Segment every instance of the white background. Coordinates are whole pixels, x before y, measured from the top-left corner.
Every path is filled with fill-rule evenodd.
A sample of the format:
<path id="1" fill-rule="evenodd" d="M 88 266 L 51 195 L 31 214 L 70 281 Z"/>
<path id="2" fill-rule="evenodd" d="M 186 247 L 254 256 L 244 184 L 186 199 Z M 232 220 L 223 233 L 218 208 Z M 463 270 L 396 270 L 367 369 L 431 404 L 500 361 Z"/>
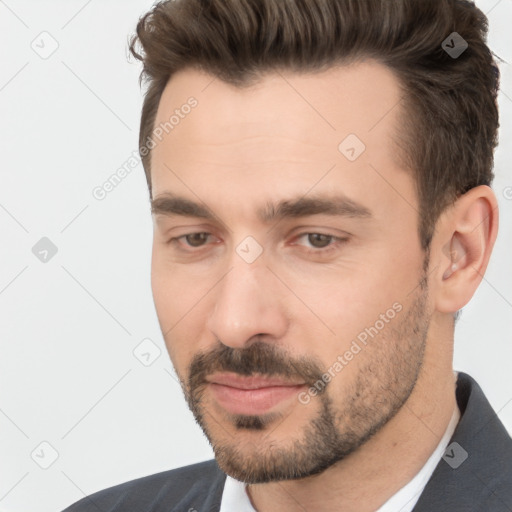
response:
<path id="1" fill-rule="evenodd" d="M 0 137 L 1 143 L 0 238 L 0 511 L 58 511 L 86 494 L 127 480 L 211 458 L 213 453 L 188 409 L 174 375 L 157 322 L 150 289 L 150 257 L 152 229 L 147 188 L 141 164 L 136 167 L 102 202 L 93 197 L 92 190 L 104 182 L 136 152 L 142 95 L 138 86 L 139 64 L 127 60 L 127 40 L 140 16 L 152 6 L 150 0 L 72 1 L 0 0 Z M 501 211 L 500 232 L 491 265 L 474 299 L 464 310 L 456 330 L 455 369 L 465 371 L 477 379 L 505 426 L 512 432 L 512 200 L 505 199 L 504 190 L 512 185 L 512 74 L 510 64 L 501 63 L 502 89 L 499 98 L 501 115 L 500 146 L 497 152 L 495 188 Z M 512 0 L 483 0 L 476 3 L 490 18 L 490 48 L 507 62 L 512 63 L 511 40 Z M 147 337 L 161 350 L 161 355 L 148 368 L 132 355 L 135 347 Z M 59 249 L 46 264 L 37 259 L 31 249 L 43 237 L 48 237 Z M 57 51 L 44 60 L 31 47 L 32 41 L 47 50 L 58 43 Z M 49 463 L 52 452 L 45 440 L 59 456 L 47 470 L 37 464 Z"/>

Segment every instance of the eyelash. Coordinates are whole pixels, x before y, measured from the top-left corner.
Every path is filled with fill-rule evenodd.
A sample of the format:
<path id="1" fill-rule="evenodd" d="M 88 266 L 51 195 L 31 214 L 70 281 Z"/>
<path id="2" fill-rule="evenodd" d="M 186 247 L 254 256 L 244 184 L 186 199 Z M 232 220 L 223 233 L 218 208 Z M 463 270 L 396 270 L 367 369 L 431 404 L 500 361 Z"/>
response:
<path id="1" fill-rule="evenodd" d="M 306 248 L 306 252 L 309 254 L 326 254 L 337 248 L 342 244 L 348 241 L 350 237 L 339 237 L 325 233 L 315 232 L 305 232 L 295 236 L 294 241 L 309 235 L 319 235 L 329 237 L 333 243 L 330 243 L 326 248 Z M 179 246 L 179 241 L 189 236 L 201 234 L 205 234 L 209 236 L 213 236 L 209 233 L 205 232 L 192 232 L 176 237 L 170 239 L 167 243 Z M 196 247 L 188 245 L 193 250 L 184 249 L 181 247 L 177 247 L 181 250 L 191 253 L 196 252 L 205 247 L 205 245 L 203 245 Z"/>

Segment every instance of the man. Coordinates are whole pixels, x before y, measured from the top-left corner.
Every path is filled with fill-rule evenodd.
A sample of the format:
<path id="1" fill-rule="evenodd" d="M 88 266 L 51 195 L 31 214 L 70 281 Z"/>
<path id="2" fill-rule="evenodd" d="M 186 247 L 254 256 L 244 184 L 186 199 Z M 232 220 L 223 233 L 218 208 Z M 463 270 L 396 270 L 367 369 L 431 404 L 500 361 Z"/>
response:
<path id="1" fill-rule="evenodd" d="M 454 326 L 457 313 L 470 299 L 484 276 L 498 229 L 497 199 L 490 188 L 498 119 L 496 100 L 499 73 L 485 42 L 487 21 L 471 2 L 448 0 L 181 0 L 159 3 L 140 20 L 130 49 L 144 64 L 143 76 L 148 85 L 142 113 L 140 147 L 149 188 L 154 224 L 152 288 L 161 330 L 190 408 L 213 448 L 215 460 L 145 477 L 94 494 L 66 509 L 70 511 L 318 511 L 371 512 L 512 511 L 512 441 L 473 378 L 452 368 Z"/>

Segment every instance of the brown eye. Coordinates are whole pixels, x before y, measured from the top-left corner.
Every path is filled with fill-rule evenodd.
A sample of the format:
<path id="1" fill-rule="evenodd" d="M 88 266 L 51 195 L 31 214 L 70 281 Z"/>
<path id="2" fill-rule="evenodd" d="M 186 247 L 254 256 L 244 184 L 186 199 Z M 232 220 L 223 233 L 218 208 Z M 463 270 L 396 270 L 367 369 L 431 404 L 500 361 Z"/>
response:
<path id="1" fill-rule="evenodd" d="M 199 247 L 205 243 L 208 238 L 209 234 L 205 232 L 196 232 L 198 233 L 193 233 L 189 234 L 184 237 L 186 240 L 187 244 L 191 246 L 192 247 Z"/>
<path id="2" fill-rule="evenodd" d="M 291 245 L 302 246 L 302 252 L 315 257 L 319 257 L 330 256 L 334 253 L 340 250 L 343 245 L 348 242 L 350 236 L 340 237 L 334 235 L 318 232 L 304 232 L 296 237 L 295 242 Z"/>
<path id="3" fill-rule="evenodd" d="M 309 233 L 308 236 L 308 241 L 312 247 L 319 248 L 324 248 L 330 245 L 334 237 L 330 235 L 327 235 L 319 233 Z"/>

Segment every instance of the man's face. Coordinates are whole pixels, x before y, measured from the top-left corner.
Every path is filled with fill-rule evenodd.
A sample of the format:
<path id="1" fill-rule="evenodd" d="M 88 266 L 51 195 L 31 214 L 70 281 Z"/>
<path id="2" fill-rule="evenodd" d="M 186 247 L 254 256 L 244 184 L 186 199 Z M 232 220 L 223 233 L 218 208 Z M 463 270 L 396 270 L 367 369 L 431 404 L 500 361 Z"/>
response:
<path id="1" fill-rule="evenodd" d="M 388 68 L 368 61 L 306 76 L 292 73 L 271 74 L 254 86 L 240 90 L 201 72 L 189 69 L 175 75 L 164 89 L 154 128 L 179 113 L 179 119 L 152 151 L 152 194 L 155 201 L 152 286 L 159 323 L 173 364 L 180 379 L 191 410 L 212 445 L 220 467 L 231 476 L 250 483 L 297 478 L 319 473 L 355 450 L 395 415 L 412 391 L 422 364 L 429 322 L 424 260 L 417 231 L 417 199 L 411 174 L 400 167 L 392 137 L 398 128 L 398 115 L 402 108 L 399 84 Z M 183 107 L 191 96 L 197 102 L 192 109 Z"/>

